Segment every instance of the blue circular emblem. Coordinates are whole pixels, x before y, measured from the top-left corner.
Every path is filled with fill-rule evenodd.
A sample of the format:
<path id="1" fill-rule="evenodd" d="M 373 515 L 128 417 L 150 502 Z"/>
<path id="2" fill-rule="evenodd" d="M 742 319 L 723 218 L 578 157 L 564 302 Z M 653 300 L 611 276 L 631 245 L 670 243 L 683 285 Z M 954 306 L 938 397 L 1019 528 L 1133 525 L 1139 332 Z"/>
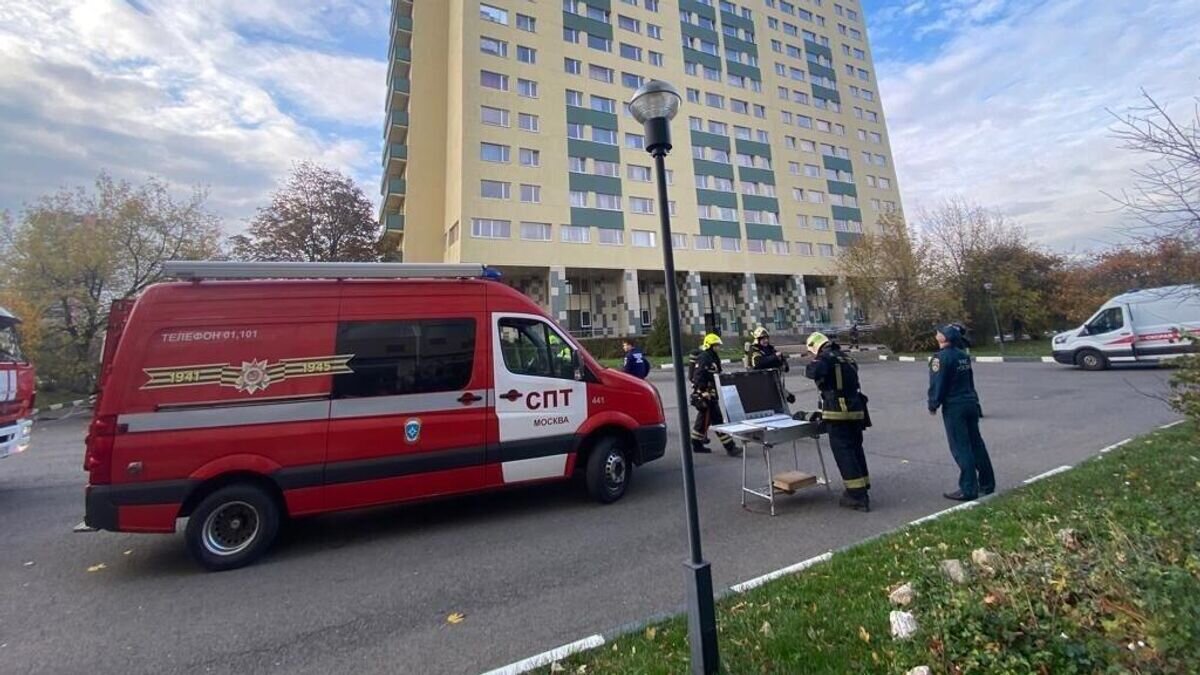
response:
<path id="1" fill-rule="evenodd" d="M 405 440 L 409 443 L 415 443 L 420 439 L 421 423 L 420 419 L 414 418 L 406 421 L 404 427 Z"/>

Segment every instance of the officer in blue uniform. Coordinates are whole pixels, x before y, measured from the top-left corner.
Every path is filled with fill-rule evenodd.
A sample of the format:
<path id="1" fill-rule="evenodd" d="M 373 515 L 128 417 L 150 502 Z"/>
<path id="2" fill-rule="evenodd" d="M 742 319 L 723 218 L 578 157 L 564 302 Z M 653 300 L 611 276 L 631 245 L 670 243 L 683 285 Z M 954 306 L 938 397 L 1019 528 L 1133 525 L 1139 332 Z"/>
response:
<path id="1" fill-rule="evenodd" d="M 940 350 L 929 360 L 930 382 L 928 392 L 928 409 L 931 415 L 941 408 L 950 451 L 960 470 L 959 490 L 944 494 L 946 498 L 957 501 L 970 501 L 993 492 L 995 488 L 995 478 L 986 446 L 979 430 L 979 399 L 974 385 L 971 359 L 964 349 L 965 345 L 958 327 L 952 324 L 938 330 L 936 337 Z"/>

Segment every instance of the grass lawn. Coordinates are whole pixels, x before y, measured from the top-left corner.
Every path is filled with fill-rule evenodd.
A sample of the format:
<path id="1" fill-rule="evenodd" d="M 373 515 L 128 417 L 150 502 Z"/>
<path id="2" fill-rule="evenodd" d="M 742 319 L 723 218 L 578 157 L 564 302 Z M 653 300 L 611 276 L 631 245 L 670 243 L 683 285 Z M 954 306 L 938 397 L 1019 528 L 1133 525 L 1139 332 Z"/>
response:
<path id="1" fill-rule="evenodd" d="M 59 390 L 37 390 L 36 407 L 42 410 L 46 410 L 51 405 L 59 403 L 68 403 L 75 400 L 81 400 L 89 398 L 90 393 Z"/>
<path id="2" fill-rule="evenodd" d="M 1039 357 L 1052 355 L 1052 346 L 1050 340 L 1024 340 L 1015 342 L 1005 342 L 1004 347 L 1004 356 L 1012 356 Z M 999 344 L 993 343 L 986 345 L 977 345 L 972 347 L 970 351 L 972 356 L 1001 356 Z M 932 351 L 927 353 L 904 353 L 900 355 L 927 358 L 932 355 Z"/>
<path id="3" fill-rule="evenodd" d="M 718 605 L 719 639 L 724 673 L 902 673 L 921 664 L 942 673 L 1006 673 L 1193 672 L 1200 658 L 1200 450 L 1193 426 L 1182 425 L 1138 439 L 1098 459 L 969 509 L 886 536 L 837 555 L 807 571 L 722 600 Z M 679 617 L 570 658 L 540 672 L 595 673 L 683 673 L 689 668 L 685 618 Z M 911 641 L 896 642 L 889 633 L 889 611 L 911 610 L 921 626 Z M 938 570 L 942 559 L 964 560 L 973 578 L 965 585 L 951 584 Z M 897 608 L 888 601 L 889 590 L 910 581 L 918 594 L 909 608 Z M 970 562 L 972 550 L 982 547 L 999 555 L 990 572 Z M 1059 535 L 1067 527 L 1074 536 Z"/>

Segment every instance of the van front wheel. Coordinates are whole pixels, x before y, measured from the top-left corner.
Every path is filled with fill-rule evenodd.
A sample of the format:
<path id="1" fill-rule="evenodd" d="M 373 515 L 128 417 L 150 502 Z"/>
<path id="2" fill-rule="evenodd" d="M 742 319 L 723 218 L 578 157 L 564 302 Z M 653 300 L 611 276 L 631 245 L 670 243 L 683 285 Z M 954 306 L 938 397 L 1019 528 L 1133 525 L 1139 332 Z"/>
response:
<path id="1" fill-rule="evenodd" d="M 1080 351 L 1076 358 L 1076 362 L 1082 369 L 1090 371 L 1097 371 L 1106 369 L 1108 365 L 1107 359 L 1097 350 L 1088 349 Z"/>
<path id="2" fill-rule="evenodd" d="M 585 474 L 585 480 L 589 496 L 604 504 L 615 502 L 623 496 L 632 477 L 633 466 L 617 438 L 612 436 L 607 436 L 597 441 L 588 457 Z"/>
<path id="3" fill-rule="evenodd" d="M 185 532 L 185 540 L 190 554 L 199 563 L 210 571 L 220 571 L 234 569 L 250 564 L 262 556 L 274 540 L 280 526 L 280 510 L 275 500 L 263 490 L 252 484 L 235 484 L 218 489 L 203 499 L 190 515 Z"/>

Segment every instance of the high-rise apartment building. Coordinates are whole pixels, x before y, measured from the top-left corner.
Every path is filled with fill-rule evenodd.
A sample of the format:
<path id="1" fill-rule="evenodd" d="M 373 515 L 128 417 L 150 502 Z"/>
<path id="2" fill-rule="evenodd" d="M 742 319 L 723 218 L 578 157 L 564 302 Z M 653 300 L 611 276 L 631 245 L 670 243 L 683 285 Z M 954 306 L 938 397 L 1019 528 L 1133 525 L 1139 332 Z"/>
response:
<path id="1" fill-rule="evenodd" d="M 660 245 L 674 245 L 685 331 L 744 332 L 759 322 L 778 332 L 795 332 L 801 325 L 844 324 L 858 313 L 837 274 L 837 252 L 883 214 L 901 206 L 860 0 L 394 0 L 381 214 L 391 242 L 408 261 L 483 262 L 501 269 L 506 280 L 542 304 L 577 336 L 638 334 L 649 327 L 664 298 Z M 674 148 L 668 159 L 673 242 L 661 241 L 651 157 L 644 151 L 642 129 L 624 105 L 636 88 L 649 78 L 670 81 L 685 98 L 672 128 Z"/>

